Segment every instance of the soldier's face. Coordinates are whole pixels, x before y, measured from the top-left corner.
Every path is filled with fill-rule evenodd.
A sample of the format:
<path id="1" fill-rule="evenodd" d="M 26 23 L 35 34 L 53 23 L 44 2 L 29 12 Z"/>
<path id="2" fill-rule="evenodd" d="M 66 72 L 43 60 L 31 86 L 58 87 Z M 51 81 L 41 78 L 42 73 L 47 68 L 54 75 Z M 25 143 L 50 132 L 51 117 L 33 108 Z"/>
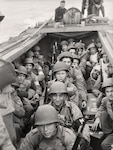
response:
<path id="1" fill-rule="evenodd" d="M 57 130 L 56 125 L 56 123 L 51 123 L 53 124 L 41 125 L 38 127 L 40 131 L 45 138 L 50 138 L 55 135 Z"/>
<path id="2" fill-rule="evenodd" d="M 76 49 L 70 49 L 69 52 L 73 55 L 74 55 L 76 51 L 74 50 Z"/>
<path id="3" fill-rule="evenodd" d="M 60 71 L 56 72 L 55 76 L 57 80 L 57 81 L 61 81 L 61 82 L 65 81 L 65 80 L 67 76 L 67 72 L 65 71 Z"/>
<path id="4" fill-rule="evenodd" d="M 39 55 L 39 51 L 35 51 L 34 54 L 35 57 L 39 57 L 40 53 Z"/>
<path id="5" fill-rule="evenodd" d="M 65 7 L 65 3 L 63 2 L 61 2 L 60 5 L 63 9 Z"/>
<path id="6" fill-rule="evenodd" d="M 26 64 L 25 66 L 28 72 L 31 72 L 33 67 L 33 65 L 31 64 Z"/>
<path id="7" fill-rule="evenodd" d="M 72 65 L 73 69 L 74 68 L 78 67 L 79 61 L 80 60 L 74 59 Z"/>
<path id="8" fill-rule="evenodd" d="M 25 79 L 25 75 L 20 73 L 17 78 L 18 78 L 18 82 L 21 83 L 23 83 Z"/>
<path id="9" fill-rule="evenodd" d="M 78 48 L 78 56 L 81 56 L 83 52 L 83 48 Z"/>
<path id="10" fill-rule="evenodd" d="M 72 67 L 71 66 L 72 63 L 70 58 L 63 58 L 62 60 L 68 67 Z"/>
<path id="11" fill-rule="evenodd" d="M 62 49 L 64 52 L 67 51 L 67 47 L 69 46 L 66 45 L 62 45 Z"/>
<path id="12" fill-rule="evenodd" d="M 58 107 L 61 106 L 64 102 L 66 98 L 66 95 L 63 93 L 56 93 L 52 94 L 52 101 L 54 105 Z"/>
<path id="13" fill-rule="evenodd" d="M 105 93 L 107 97 L 109 97 L 110 100 L 113 100 L 113 87 L 106 87 L 105 89 Z"/>
<path id="14" fill-rule="evenodd" d="M 93 55 L 97 53 L 97 49 L 94 47 L 93 46 L 90 50 L 91 55 Z"/>
<path id="15" fill-rule="evenodd" d="M 103 56 L 103 62 L 105 63 L 109 63 L 109 59 L 107 55 L 105 53 Z"/>

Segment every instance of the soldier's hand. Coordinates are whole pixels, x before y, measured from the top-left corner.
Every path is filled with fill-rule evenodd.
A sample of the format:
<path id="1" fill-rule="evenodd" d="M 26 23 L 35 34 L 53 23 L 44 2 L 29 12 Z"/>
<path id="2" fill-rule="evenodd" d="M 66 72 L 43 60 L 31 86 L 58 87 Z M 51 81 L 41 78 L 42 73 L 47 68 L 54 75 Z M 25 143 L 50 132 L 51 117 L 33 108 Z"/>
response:
<path id="1" fill-rule="evenodd" d="M 101 127 L 100 119 L 98 118 L 97 117 L 92 127 L 93 132 L 94 131 L 97 131 L 98 126 Z"/>
<path id="2" fill-rule="evenodd" d="M 65 116 L 63 115 L 58 114 L 59 121 L 63 126 L 65 121 Z"/>

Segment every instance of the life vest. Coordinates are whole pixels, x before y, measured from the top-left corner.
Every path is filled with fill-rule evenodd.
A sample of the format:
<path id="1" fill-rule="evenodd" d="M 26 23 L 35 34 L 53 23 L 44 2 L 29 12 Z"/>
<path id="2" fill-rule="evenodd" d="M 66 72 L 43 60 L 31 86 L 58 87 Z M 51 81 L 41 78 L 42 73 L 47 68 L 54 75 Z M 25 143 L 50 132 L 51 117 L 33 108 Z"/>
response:
<path id="1" fill-rule="evenodd" d="M 35 149 L 37 150 L 66 150 L 64 139 L 65 133 L 65 128 L 64 128 L 60 126 L 59 126 L 57 135 L 51 139 L 48 139 L 42 138 L 39 144 L 38 148 Z"/>
<path id="2" fill-rule="evenodd" d="M 69 9 L 68 9 L 64 15 L 63 18 L 64 24 L 79 24 L 81 20 L 81 13 L 79 9 L 73 7 Z"/>

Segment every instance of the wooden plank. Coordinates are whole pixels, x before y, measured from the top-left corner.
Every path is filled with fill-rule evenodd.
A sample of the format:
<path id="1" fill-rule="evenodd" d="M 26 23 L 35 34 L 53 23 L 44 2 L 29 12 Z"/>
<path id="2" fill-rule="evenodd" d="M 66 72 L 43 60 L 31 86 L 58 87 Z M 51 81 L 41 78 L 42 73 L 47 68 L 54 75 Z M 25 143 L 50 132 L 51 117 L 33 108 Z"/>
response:
<path id="1" fill-rule="evenodd" d="M 106 36 L 110 45 L 112 48 L 113 50 L 113 31 L 109 32 L 111 33 L 107 32 L 106 35 Z"/>
<path id="2" fill-rule="evenodd" d="M 51 18 L 46 21 L 34 32 L 24 41 L 24 43 L 28 41 L 30 40 L 28 39 L 30 39 L 34 36 L 39 34 L 41 33 L 39 33 L 41 29 L 45 27 L 50 21 L 53 17 L 49 17 Z"/>
<path id="3" fill-rule="evenodd" d="M 14 61 L 16 59 L 26 52 L 35 45 L 43 38 L 45 37 L 45 34 L 41 34 L 37 37 L 33 38 L 30 40 L 28 40 L 30 41 L 23 44 L 22 42 L 22 45 L 15 49 L 14 49 L 6 54 L 2 56 L 2 59 L 6 60 L 10 62 Z"/>
<path id="4" fill-rule="evenodd" d="M 9 49 L 22 42 L 26 40 L 28 37 L 25 37 L 21 38 L 21 39 L 17 41 L 7 45 L 1 49 L 0 48 L 0 53 L 7 50 L 8 49 Z"/>
<path id="5" fill-rule="evenodd" d="M 27 36 L 28 37 L 22 40 L 20 39 L 15 42 L 10 44 L 11 45 L 5 45 L 7 46 L 3 47 L 1 54 L 2 59 L 12 62 L 13 61 L 27 51 L 31 48 L 36 44 L 38 44 L 36 43 L 46 35 L 44 34 L 39 33 L 40 29 L 42 29 L 45 25 L 49 24 L 48 23 L 52 18 L 51 16 L 51 18 L 43 23 L 38 29 L 34 30 L 35 31 L 31 34 Z M 24 34 L 25 36 L 25 31 Z M 21 46 L 20 44 L 21 42 Z"/>
<path id="6" fill-rule="evenodd" d="M 106 32 L 98 32 L 99 34 L 100 39 L 105 50 L 107 54 L 112 65 L 113 67 L 113 48 L 110 43 L 109 40 L 109 39 Z M 112 37 L 113 37 L 113 36 L 112 35 Z"/>
<path id="7" fill-rule="evenodd" d="M 74 32 L 89 31 L 100 31 L 113 30 L 113 25 L 99 25 L 91 26 L 93 25 L 89 26 L 79 26 L 81 25 L 77 26 L 72 26 L 74 25 L 70 26 L 67 26 L 55 28 L 56 27 L 45 27 L 38 32 L 43 33 L 52 33 L 67 32 Z"/>

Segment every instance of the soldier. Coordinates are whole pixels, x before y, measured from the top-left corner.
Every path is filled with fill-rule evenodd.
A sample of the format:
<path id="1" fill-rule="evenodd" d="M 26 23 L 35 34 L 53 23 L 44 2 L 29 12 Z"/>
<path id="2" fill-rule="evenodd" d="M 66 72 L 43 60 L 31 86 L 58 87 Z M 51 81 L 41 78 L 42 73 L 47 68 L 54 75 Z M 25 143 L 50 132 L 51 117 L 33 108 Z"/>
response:
<path id="1" fill-rule="evenodd" d="M 8 132 L 12 142 L 14 145 L 15 147 L 16 145 L 16 133 L 14 127 L 13 114 L 15 110 L 11 96 L 12 89 L 11 85 L 9 85 L 5 86 L 2 90 L 2 94 L 1 92 L 0 97 L 1 105 L 4 107 L 0 107 L 0 111 L 2 116 Z"/>
<path id="2" fill-rule="evenodd" d="M 109 59 L 106 53 L 104 52 L 102 55 L 102 57 L 99 62 L 101 66 L 102 70 L 102 74 L 103 82 L 109 77 L 108 72 L 108 68 L 110 64 Z"/>
<path id="3" fill-rule="evenodd" d="M 49 85 L 57 81 L 61 81 L 61 82 L 65 83 L 65 84 L 67 88 L 68 93 L 70 100 L 71 101 L 77 104 L 78 106 L 79 102 L 79 95 L 77 87 L 72 83 L 71 83 L 69 78 L 68 75 L 69 71 L 68 68 L 64 62 L 57 62 L 53 67 L 53 72 L 55 79 L 49 82 L 48 85 Z"/>
<path id="4" fill-rule="evenodd" d="M 68 45 L 73 46 L 75 45 L 75 40 L 73 38 L 69 38 L 71 39 L 68 39 Z"/>
<path id="5" fill-rule="evenodd" d="M 21 98 L 24 105 L 26 112 L 28 109 L 29 114 L 28 112 L 27 115 L 30 114 L 32 114 L 33 108 L 33 106 L 31 105 L 33 101 L 28 101 L 33 98 L 36 92 L 34 88 L 32 88 L 31 81 L 29 80 L 27 80 L 27 70 L 24 66 L 20 66 L 18 67 L 20 68 L 16 69 L 17 75 L 17 82 L 18 83 L 13 84 L 14 88 L 16 85 L 14 84 L 17 84 L 18 87 L 16 87 L 16 90 L 19 97 Z"/>
<path id="6" fill-rule="evenodd" d="M 88 45 L 87 49 L 89 52 L 89 56 L 90 54 L 89 59 L 89 65 L 92 67 L 99 62 L 99 58 L 98 51 L 95 44 L 93 43 L 92 43 Z"/>
<path id="7" fill-rule="evenodd" d="M 81 103 L 80 107 L 83 108 L 87 107 L 86 106 L 87 98 L 87 92 L 86 88 L 85 81 L 82 74 L 79 73 L 78 70 L 77 70 L 74 68 L 72 68 L 73 59 L 73 55 L 69 52 L 63 52 L 65 53 L 61 53 L 59 56 L 59 60 L 62 61 L 68 66 L 69 70 L 69 76 L 73 82 L 74 84 L 77 88 L 78 89 L 81 101 L 80 103 Z"/>
<path id="8" fill-rule="evenodd" d="M 41 82 L 44 78 L 43 74 L 41 73 L 38 75 L 34 74 L 33 71 L 34 64 L 33 59 L 29 58 L 26 58 L 25 61 L 25 66 L 27 70 L 27 80 L 28 78 L 29 82 L 30 80 L 33 85 L 35 91 L 36 89 L 37 93 L 37 94 L 41 94 L 41 88 L 39 82 L 40 80 Z"/>
<path id="9" fill-rule="evenodd" d="M 34 56 L 34 55 L 33 51 L 29 50 L 26 54 L 26 58 L 33 58 Z"/>
<path id="10" fill-rule="evenodd" d="M 16 87 L 15 89 L 13 85 L 12 88 L 11 97 L 13 101 L 13 103 L 15 110 L 13 114 L 14 127 L 16 132 L 17 142 L 18 143 L 19 142 L 22 135 L 22 131 L 24 127 L 24 121 L 23 120 L 25 116 L 25 112 L 23 104 L 20 98 L 17 94 Z"/>
<path id="11" fill-rule="evenodd" d="M 67 49 L 72 55 L 77 54 L 77 52 L 75 46 L 71 45 L 69 45 Z"/>
<path id="12" fill-rule="evenodd" d="M 37 149 L 46 150 L 71 150 L 73 146 L 74 142 L 76 138 L 76 137 L 72 130 L 69 129 L 61 126 L 58 124 L 59 122 L 57 111 L 52 106 L 48 105 L 42 105 L 41 107 L 40 105 L 36 112 L 35 117 L 35 128 L 28 133 L 28 134 L 21 145 L 20 150 L 39 150 Z"/>
<path id="13" fill-rule="evenodd" d="M 73 60 L 72 67 L 75 68 L 79 69 L 81 71 L 79 67 L 80 59 L 80 57 L 78 55 L 74 54 L 73 56 Z"/>
<path id="14" fill-rule="evenodd" d="M 65 0 L 61 0 L 60 5 L 59 7 L 55 9 L 55 22 L 63 22 L 63 15 L 64 15 L 66 11 L 65 6 Z"/>
<path id="15" fill-rule="evenodd" d="M 91 91 L 89 90 L 91 90 L 92 94 L 93 93 L 97 98 L 101 92 L 100 93 L 101 83 L 101 74 L 100 73 L 101 69 L 99 64 L 98 64 L 94 66 L 90 74 L 90 77 L 87 81 L 87 90 Z"/>
<path id="16" fill-rule="evenodd" d="M 34 56 L 36 56 L 38 59 L 38 55 L 39 56 L 41 52 L 41 48 L 37 45 L 33 48 Z"/>
<path id="17" fill-rule="evenodd" d="M 103 0 L 83 0 L 82 3 L 82 13 L 84 16 L 84 10 L 87 9 L 88 13 L 88 15 L 93 14 L 97 15 L 98 17 L 99 15 L 99 11 L 101 10 L 103 17 L 105 16 L 105 12 L 103 4 Z"/>
<path id="18" fill-rule="evenodd" d="M 64 52 L 67 51 L 68 46 L 68 42 L 64 40 L 64 41 L 61 42 L 61 47 L 62 51 L 60 52 Z"/>
<path id="19" fill-rule="evenodd" d="M 105 139 L 103 140 L 101 144 L 102 150 L 111 150 L 111 146 L 113 143 L 113 131 L 112 133 L 113 129 L 113 78 L 109 78 L 104 82 L 103 83 L 103 87 L 102 85 L 103 90 L 105 93 L 106 97 L 103 98 L 100 106 L 96 114 L 95 119 L 96 117 L 94 124 L 92 128 L 95 132 L 96 131 L 98 126 L 100 127 L 105 135 Z"/>
<path id="20" fill-rule="evenodd" d="M 15 82 L 15 71 L 13 65 L 8 62 L 4 61 L 5 60 L 0 60 L 1 67 L 0 68 L 0 99 L 0 149 L 3 150 L 8 150 L 12 149 L 15 150 L 14 146 L 13 148 L 12 142 L 13 143 L 16 147 L 16 136 L 14 126 L 13 118 L 14 106 L 13 107 L 10 91 L 11 93 L 11 88 L 10 84 L 13 82 Z M 10 142 L 10 137 L 11 139 L 12 140 Z M 3 120 L 2 118 L 3 116 Z M 4 124 L 3 122 L 4 120 Z"/>
<path id="21" fill-rule="evenodd" d="M 77 105 L 69 101 L 68 100 L 68 94 L 65 84 L 61 83 L 63 82 L 56 81 L 58 82 L 54 82 L 50 87 L 50 91 L 49 92 L 51 101 L 50 104 L 57 110 L 59 118 L 59 121 L 61 125 L 67 127 L 71 129 L 75 129 L 74 130 L 76 133 L 79 127 L 82 122 L 83 118 L 83 116 L 80 110 Z M 89 132 L 89 128 L 86 124 L 83 130 L 83 137 L 80 143 L 82 149 L 83 146 L 85 150 L 85 146 L 86 148 L 88 143 L 89 146 L 90 138 Z M 83 140 L 84 142 L 84 147 L 83 144 Z"/>
<path id="22" fill-rule="evenodd" d="M 80 60 L 79 67 L 81 70 L 84 77 L 85 79 L 86 77 L 87 72 L 86 74 L 86 68 L 87 56 L 87 52 L 85 50 L 85 44 L 80 41 L 81 42 L 77 42 L 75 45 L 75 46 L 77 53 L 75 53 L 79 56 Z"/>

